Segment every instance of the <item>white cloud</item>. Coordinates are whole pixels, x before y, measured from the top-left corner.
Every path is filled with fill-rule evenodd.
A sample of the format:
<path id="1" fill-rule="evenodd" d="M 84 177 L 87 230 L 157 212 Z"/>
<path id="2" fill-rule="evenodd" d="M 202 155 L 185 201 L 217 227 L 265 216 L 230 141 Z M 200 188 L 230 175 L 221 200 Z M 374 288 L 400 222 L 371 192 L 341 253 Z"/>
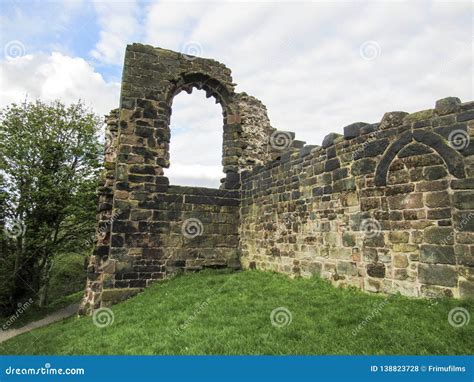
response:
<path id="1" fill-rule="evenodd" d="M 306 140 L 310 144 L 320 144 L 327 133 L 334 132 L 342 133 L 344 126 L 357 121 L 378 122 L 386 111 L 402 110 L 410 112 L 433 107 L 436 100 L 448 96 L 457 96 L 465 101 L 472 100 L 471 7 L 468 2 L 449 3 L 433 2 L 342 2 L 284 3 L 270 2 L 250 3 L 246 2 L 192 3 L 177 3 L 161 2 L 148 7 L 145 34 L 147 43 L 179 51 L 187 41 L 196 41 L 202 46 L 202 56 L 216 59 L 226 64 L 233 72 L 234 81 L 240 85 L 236 89 L 258 97 L 267 107 L 272 125 L 278 129 L 295 131 L 298 139 Z M 206 139 L 206 133 L 187 126 L 189 130 L 171 141 L 171 154 L 179 164 L 190 164 L 195 160 L 202 161 L 202 145 L 195 143 Z M 380 47 L 380 55 L 373 61 L 364 60 L 360 54 L 360 46 L 367 41 L 375 41 Z M 221 155 L 221 141 L 214 137 L 206 148 L 215 152 L 209 158 Z M 191 111 L 183 111 L 190 117 Z"/>
<path id="2" fill-rule="evenodd" d="M 73 40 L 77 42 L 78 36 L 83 35 L 90 30 L 91 19 L 86 17 L 89 11 L 89 5 L 83 0 L 65 0 L 63 1 L 49 2 L 29 1 L 25 2 L 11 1 L 3 1 L 0 8 L 0 43 L 3 48 L 11 41 L 20 41 L 24 46 L 26 53 L 33 54 L 39 51 L 52 50 L 65 52 L 72 51 L 70 44 Z M 75 25 L 75 20 L 83 19 L 81 25 Z M 69 33 L 73 31 L 73 39 Z M 1 57 L 3 52 L 0 52 Z"/>
<path id="3" fill-rule="evenodd" d="M 171 132 L 170 151 L 170 168 L 165 170 L 165 175 L 169 177 L 171 184 L 203 186 L 217 188 L 220 183 L 220 179 L 225 176 L 222 171 L 222 145 L 223 123 L 222 109 L 220 105 L 215 103 L 213 98 L 207 99 L 204 91 L 194 90 L 192 94 L 182 92 L 173 99 L 173 111 L 170 123 Z"/>
<path id="4" fill-rule="evenodd" d="M 146 10 L 145 31 L 145 43 L 164 48 L 172 49 L 179 52 L 185 43 L 190 41 L 190 35 L 201 17 L 210 9 L 218 4 L 210 2 L 170 2 L 164 1 L 160 2 L 151 3 Z"/>
<path id="5" fill-rule="evenodd" d="M 186 40 L 198 41 L 203 49 L 203 56 L 217 59 L 232 68 L 234 80 L 239 84 L 237 89 L 258 97 L 267 107 L 273 127 L 295 131 L 298 138 L 313 144 L 320 144 L 324 136 L 330 132 L 342 132 L 343 126 L 356 121 L 378 122 L 385 111 L 402 110 L 410 112 L 432 107 L 437 99 L 453 95 L 466 101 L 472 99 L 471 77 L 472 73 L 470 3 L 460 3 L 418 2 L 362 2 L 266 3 L 214 3 L 209 7 L 190 7 L 181 15 L 176 5 L 165 2 L 151 6 L 147 26 L 147 40 L 155 45 L 178 50 Z M 368 40 L 375 40 L 381 47 L 380 57 L 373 61 L 364 60 L 360 55 L 360 46 Z"/>
<path id="6" fill-rule="evenodd" d="M 199 186 L 213 188 L 218 188 L 220 183 L 220 179 L 224 177 L 222 173 L 222 166 L 213 166 L 194 164 L 188 164 L 184 165 L 176 162 L 170 169 L 166 171 L 166 176 L 169 177 L 170 184 L 174 185 L 193 186 Z"/>
<path id="7" fill-rule="evenodd" d="M 139 24 L 138 22 L 139 8 L 138 2 L 133 0 L 123 1 L 104 1 L 98 0 L 93 2 L 96 10 L 99 25 L 101 26 L 100 38 L 95 47 L 91 52 L 91 56 L 102 64 L 115 65 L 122 65 L 126 44 L 132 42 L 137 36 L 139 32 Z"/>
<path id="8" fill-rule="evenodd" d="M 73 103 L 81 99 L 97 113 L 102 115 L 107 114 L 112 109 L 118 107 L 120 85 L 116 83 L 108 83 L 83 59 L 70 57 L 56 52 L 48 55 L 44 54 L 30 55 L 0 61 L 0 100 L 1 106 L 14 102 L 22 102 L 27 96 L 29 100 L 38 98 L 44 101 L 59 99 L 66 103 Z"/>

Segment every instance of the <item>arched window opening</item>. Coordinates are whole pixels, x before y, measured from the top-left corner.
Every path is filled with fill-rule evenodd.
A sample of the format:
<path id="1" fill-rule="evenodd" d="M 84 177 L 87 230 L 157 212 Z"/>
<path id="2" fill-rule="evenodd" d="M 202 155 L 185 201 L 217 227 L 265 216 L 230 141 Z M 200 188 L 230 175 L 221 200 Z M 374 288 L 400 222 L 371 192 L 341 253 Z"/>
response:
<path id="1" fill-rule="evenodd" d="M 175 96 L 173 100 L 170 124 L 171 137 L 170 142 L 170 167 L 164 171 L 169 180 L 171 185 L 194 186 L 214 188 L 220 188 L 220 179 L 226 176 L 223 172 L 222 159 L 223 119 L 221 106 L 215 103 L 215 98 L 206 98 L 206 92 L 194 89 L 190 95 L 183 91 Z"/>

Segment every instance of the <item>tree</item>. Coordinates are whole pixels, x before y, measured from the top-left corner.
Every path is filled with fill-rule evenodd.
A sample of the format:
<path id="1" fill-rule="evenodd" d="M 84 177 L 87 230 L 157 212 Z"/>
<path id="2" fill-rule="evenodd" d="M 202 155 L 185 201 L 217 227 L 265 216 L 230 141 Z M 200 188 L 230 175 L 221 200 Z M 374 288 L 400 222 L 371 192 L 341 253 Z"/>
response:
<path id="1" fill-rule="evenodd" d="M 0 259 L 1 283 L 11 284 L 11 296 L 7 299 L 11 307 L 29 296 L 39 300 L 40 305 L 46 303 L 50 271 L 55 257 L 70 251 L 85 251 L 90 238 L 94 231 L 97 200 L 95 192 L 101 164 L 102 147 L 98 139 L 101 126 L 100 119 L 86 108 L 81 101 L 68 107 L 58 101 L 48 104 L 39 101 L 25 102 L 20 105 L 13 104 L 0 111 L 0 173 L 2 177 L 0 204 L 2 211 L 0 216 L 4 222 L 2 252 Z M 0 304 L 5 304 L 5 296 L 0 297 Z"/>

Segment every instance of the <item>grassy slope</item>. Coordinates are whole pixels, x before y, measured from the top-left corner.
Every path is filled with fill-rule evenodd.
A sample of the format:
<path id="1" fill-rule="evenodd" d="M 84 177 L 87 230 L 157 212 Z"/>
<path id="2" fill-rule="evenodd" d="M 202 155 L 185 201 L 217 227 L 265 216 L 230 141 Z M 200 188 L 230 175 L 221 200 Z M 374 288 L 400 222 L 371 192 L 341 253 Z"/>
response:
<path id="1" fill-rule="evenodd" d="M 71 318 L 14 338 L 0 345 L 0 353 L 5 354 L 473 354 L 474 320 L 464 327 L 454 329 L 448 322 L 448 313 L 453 307 L 462 306 L 474 313 L 474 301 L 440 300 L 435 304 L 426 300 L 416 300 L 397 296 L 390 299 L 373 319 L 354 336 L 352 331 L 385 300 L 385 296 L 368 295 L 359 291 L 335 288 L 320 279 L 290 279 L 282 275 L 252 271 L 231 274 L 219 273 L 204 273 L 188 275 L 156 284 L 134 298 L 112 307 L 115 318 L 113 325 L 101 329 L 95 326 L 90 317 Z M 291 325 L 279 328 L 272 326 L 269 316 L 273 309 L 286 306 L 292 313 Z M 178 335 L 175 330 L 186 321 L 188 326 Z"/>

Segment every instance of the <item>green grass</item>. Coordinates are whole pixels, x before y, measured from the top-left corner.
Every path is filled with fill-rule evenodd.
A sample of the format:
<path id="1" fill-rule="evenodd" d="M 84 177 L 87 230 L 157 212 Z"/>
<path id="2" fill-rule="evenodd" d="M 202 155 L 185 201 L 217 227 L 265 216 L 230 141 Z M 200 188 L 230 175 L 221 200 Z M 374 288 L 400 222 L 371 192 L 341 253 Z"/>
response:
<path id="1" fill-rule="evenodd" d="M 455 307 L 463 307 L 473 313 L 474 302 L 451 299 L 432 301 L 394 296 L 387 301 L 387 296 L 365 294 L 357 290 L 336 288 L 321 279 L 290 279 L 282 275 L 255 271 L 233 273 L 207 272 L 182 276 L 153 285 L 140 295 L 113 307 L 114 323 L 104 328 L 95 326 L 91 317 L 74 317 L 14 338 L 0 344 L 0 353 L 5 354 L 472 354 L 474 341 L 474 320 L 464 327 L 454 328 L 448 323 L 448 312 Z M 283 327 L 273 327 L 270 318 L 271 312 L 277 307 L 285 307 L 292 313 L 292 323 Z M 380 307 L 379 312 L 354 336 L 353 332 L 363 320 Z M 186 326 L 176 334 L 181 324 Z"/>

